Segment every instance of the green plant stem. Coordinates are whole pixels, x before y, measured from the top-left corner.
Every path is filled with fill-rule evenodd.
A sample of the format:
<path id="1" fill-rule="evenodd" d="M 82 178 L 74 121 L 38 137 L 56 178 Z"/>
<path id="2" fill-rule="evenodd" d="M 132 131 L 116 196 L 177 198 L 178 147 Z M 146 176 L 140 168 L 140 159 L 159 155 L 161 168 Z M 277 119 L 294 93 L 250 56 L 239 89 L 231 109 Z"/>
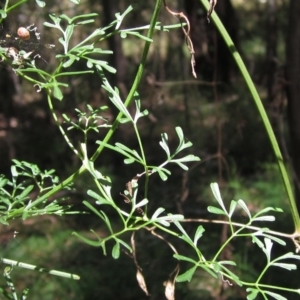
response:
<path id="1" fill-rule="evenodd" d="M 66 179 L 57 186 L 50 191 L 34 201 L 29 205 L 27 209 L 29 209 L 37 205 L 56 193 L 68 185 L 73 182 L 82 174 L 86 172 L 86 167 L 81 165 L 81 168 Z M 143 72 L 145 68 L 145 64 L 148 53 L 151 43 L 152 42 L 146 41 L 142 56 L 141 62 L 138 69 L 134 82 L 125 102 L 125 106 L 128 107 L 139 85 Z M 103 145 L 107 144 L 110 139 L 117 128 L 119 124 L 119 121 L 122 116 L 122 113 L 119 113 L 116 119 L 111 128 L 104 139 L 102 144 L 100 145 L 91 158 L 91 161 L 95 161 L 104 148 Z M 157 0 L 153 15 L 151 21 L 149 30 L 147 36 L 148 38 L 152 39 L 156 23 L 160 9 L 162 5 L 162 0 Z M 54 72 L 53 76 L 56 74 Z M 59 68 L 56 69 L 59 70 Z"/>
<path id="2" fill-rule="evenodd" d="M 144 198 L 148 198 L 149 179 L 149 168 L 147 164 L 146 158 L 143 147 L 143 143 L 142 143 L 141 139 L 136 123 L 133 124 L 136 135 L 139 145 L 139 146 L 141 153 L 143 161 L 145 174 L 145 185 Z M 147 207 L 149 206 L 146 206 L 145 208 L 145 212 L 147 215 Z"/>
<path id="3" fill-rule="evenodd" d="M 283 181 L 288 197 L 292 216 L 295 228 L 295 234 L 300 234 L 300 220 L 291 184 L 284 163 L 282 155 L 280 150 L 273 130 L 261 100 L 256 89 L 248 71 L 247 70 L 245 65 L 233 42 L 221 21 L 215 12 L 212 12 L 211 18 L 219 31 L 232 55 L 244 79 L 256 105 L 264 125 L 276 158 Z M 199 0 L 202 4 L 208 11 L 209 8 L 209 4 L 207 0 Z"/>
<path id="4" fill-rule="evenodd" d="M 50 110 L 52 114 L 52 116 L 61 133 L 64 138 L 66 142 L 69 146 L 71 149 L 75 154 L 77 156 L 81 159 L 83 159 L 82 155 L 80 154 L 69 139 L 66 133 L 59 122 L 53 106 L 52 99 L 50 95 L 50 91 L 48 91 L 47 95 L 48 105 Z"/>
<path id="5" fill-rule="evenodd" d="M 145 68 L 145 64 L 148 54 L 151 43 L 150 41 L 146 41 L 145 44 L 141 60 L 135 79 L 128 95 L 124 103 L 125 107 L 128 107 L 132 100 L 135 92 L 137 91 L 143 72 Z M 100 154 L 103 150 L 104 149 L 104 145 L 107 144 L 110 139 L 116 130 L 119 124 L 119 122 L 123 114 L 120 112 L 118 115 L 111 128 L 108 132 L 103 141 L 103 142 L 98 148 L 92 156 L 90 161 L 95 161 Z M 154 11 L 152 15 L 152 17 L 149 29 L 147 36 L 147 38 L 152 39 L 159 12 L 162 5 L 162 0 L 157 0 L 156 3 Z"/>

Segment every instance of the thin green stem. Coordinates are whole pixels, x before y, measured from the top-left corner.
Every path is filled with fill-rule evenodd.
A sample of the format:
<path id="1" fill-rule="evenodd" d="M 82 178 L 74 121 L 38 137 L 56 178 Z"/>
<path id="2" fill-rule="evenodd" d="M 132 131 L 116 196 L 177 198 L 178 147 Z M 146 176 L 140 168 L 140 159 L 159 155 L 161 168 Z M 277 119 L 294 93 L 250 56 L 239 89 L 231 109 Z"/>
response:
<path id="1" fill-rule="evenodd" d="M 141 78 L 145 68 L 145 64 L 148 54 L 151 43 L 150 41 L 146 41 L 141 60 L 136 76 L 130 91 L 124 103 L 125 107 L 128 107 L 132 100 L 135 92 L 137 91 Z M 119 124 L 120 120 L 123 115 L 121 112 L 117 115 L 117 117 L 112 126 L 110 130 L 109 130 L 102 143 L 91 157 L 91 161 L 95 161 L 100 154 L 103 150 L 104 149 L 104 145 L 107 144 L 116 130 Z M 162 5 L 162 0 L 157 0 L 156 3 L 154 11 L 152 15 L 152 17 L 149 30 L 147 36 L 150 39 L 152 39 L 154 32 L 155 27 L 159 12 Z"/>
<path id="2" fill-rule="evenodd" d="M 146 158 L 143 147 L 143 143 L 142 143 L 138 128 L 137 127 L 137 126 L 134 122 L 133 124 L 134 128 L 138 142 L 139 146 L 143 161 L 145 174 L 145 185 L 144 198 L 148 199 L 148 194 L 149 180 L 149 176 L 148 172 L 149 168 L 147 164 Z M 146 210 L 145 213 L 147 213 L 147 205 L 145 209 Z"/>
<path id="3" fill-rule="evenodd" d="M 48 105 L 51 112 L 53 118 L 56 124 L 60 131 L 66 142 L 74 153 L 75 153 L 75 155 L 82 159 L 83 159 L 82 156 L 77 150 L 69 139 L 65 131 L 62 127 L 59 121 L 58 120 L 56 113 L 55 113 L 53 105 L 51 96 L 50 95 L 50 91 L 48 91 L 47 95 Z"/>
<path id="4" fill-rule="evenodd" d="M 229 243 L 230 243 L 231 240 L 233 240 L 233 238 L 237 236 L 239 233 L 240 232 L 246 228 L 248 228 L 246 227 L 252 223 L 250 221 L 249 223 L 244 225 L 244 226 L 240 228 L 236 231 L 235 232 L 233 231 L 232 233 L 232 235 L 228 238 L 227 239 L 222 245 L 215 255 L 212 261 L 213 262 L 215 262 L 216 261 L 218 257 Z M 231 224 L 231 221 L 228 222 Z M 232 230 L 234 229 L 232 228 Z M 231 226 L 232 227 L 232 224 Z"/>
<path id="5" fill-rule="evenodd" d="M 211 18 L 219 31 L 232 55 L 244 79 L 251 94 L 256 105 L 261 118 L 266 130 L 276 158 L 283 181 L 288 197 L 292 216 L 295 228 L 295 233 L 300 233 L 300 220 L 292 188 L 287 171 L 285 167 L 283 158 L 279 147 L 273 130 L 261 100 L 252 80 L 248 71 L 244 63 L 233 42 L 228 33 L 224 27 L 221 21 L 215 12 L 212 12 Z M 209 8 L 209 2 L 206 0 L 199 0 L 202 4 L 208 11 Z"/>
<path id="6" fill-rule="evenodd" d="M 29 209 L 37 205 L 67 186 L 71 183 L 75 181 L 79 176 L 87 171 L 85 166 L 81 166 L 81 168 L 66 179 L 47 193 L 37 199 L 31 203 L 28 207 Z M 133 84 L 131 89 L 125 102 L 126 108 L 130 104 L 134 94 L 138 88 L 142 75 L 145 68 L 145 64 L 151 42 L 146 41 L 140 64 Z M 119 121 L 122 116 L 122 113 L 119 113 L 114 123 L 102 143 L 95 152 L 90 161 L 95 161 L 105 146 L 108 142 L 119 125 Z M 162 3 L 162 0 L 157 0 L 153 15 L 152 16 L 150 27 L 147 36 L 148 38 L 152 38 L 154 31 L 155 26 Z M 62 63 L 56 70 L 53 75 L 54 76 L 59 73 Z"/>

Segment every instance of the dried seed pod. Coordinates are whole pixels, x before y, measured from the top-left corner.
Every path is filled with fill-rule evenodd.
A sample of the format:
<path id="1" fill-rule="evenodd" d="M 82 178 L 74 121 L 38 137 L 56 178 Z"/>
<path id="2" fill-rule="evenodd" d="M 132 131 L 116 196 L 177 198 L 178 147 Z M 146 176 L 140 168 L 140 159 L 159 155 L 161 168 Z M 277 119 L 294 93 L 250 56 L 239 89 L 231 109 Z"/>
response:
<path id="1" fill-rule="evenodd" d="M 29 30 L 23 27 L 19 27 L 17 31 L 17 33 L 18 37 L 22 40 L 28 40 L 30 38 L 30 34 Z"/>

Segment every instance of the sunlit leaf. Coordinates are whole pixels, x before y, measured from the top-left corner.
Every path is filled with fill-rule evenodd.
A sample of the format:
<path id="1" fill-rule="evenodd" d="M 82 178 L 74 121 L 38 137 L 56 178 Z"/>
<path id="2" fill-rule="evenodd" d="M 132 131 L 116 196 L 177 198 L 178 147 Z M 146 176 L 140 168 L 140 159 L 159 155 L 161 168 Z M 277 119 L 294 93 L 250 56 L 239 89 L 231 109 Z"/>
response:
<path id="1" fill-rule="evenodd" d="M 246 204 L 243 200 L 239 199 L 241 200 L 238 200 L 237 202 L 242 208 L 246 213 L 248 216 L 250 220 L 251 218 L 251 214 Z"/>
<path id="2" fill-rule="evenodd" d="M 234 212 L 237 205 L 237 202 L 234 200 L 232 200 L 230 204 L 229 215 L 230 218 Z"/>
<path id="3" fill-rule="evenodd" d="M 260 215 L 270 211 L 280 212 L 284 212 L 283 211 L 281 208 L 277 208 L 267 207 L 268 208 L 264 208 L 255 214 L 253 218 L 255 218 Z"/>
<path id="4" fill-rule="evenodd" d="M 165 181 L 169 178 L 168 177 L 165 172 L 161 169 L 156 169 L 160 177 L 163 181 Z"/>
<path id="5" fill-rule="evenodd" d="M 185 240 L 188 243 L 193 246 L 194 246 L 194 243 L 193 242 L 182 226 L 180 223 L 181 222 L 175 221 L 173 222 L 182 233 L 184 235 L 181 238 Z"/>
<path id="6" fill-rule="evenodd" d="M 157 209 L 154 213 L 151 218 L 151 220 L 156 220 L 159 215 L 164 211 L 165 211 L 165 209 L 161 207 Z"/>
<path id="7" fill-rule="evenodd" d="M 131 5 L 123 12 L 122 16 L 120 13 L 116 13 L 115 16 L 117 21 L 115 29 L 118 30 L 124 18 L 127 14 L 133 10 L 133 8 Z"/>
<path id="8" fill-rule="evenodd" d="M 269 295 L 278 300 L 288 300 L 288 299 L 284 297 L 279 294 L 273 292 L 267 291 L 264 290 L 264 293 Z"/>
<path id="9" fill-rule="evenodd" d="M 198 240 L 202 237 L 202 235 L 205 230 L 203 226 L 201 225 L 199 225 L 196 231 L 194 238 L 194 243 L 196 247 L 197 245 Z"/>
<path id="10" fill-rule="evenodd" d="M 46 3 L 43 1 L 39 0 L 35 0 L 39 7 L 45 7 Z"/>
<path id="11" fill-rule="evenodd" d="M 262 217 L 257 217 L 253 219 L 253 223 L 255 221 L 275 221 L 275 217 L 273 216 L 260 216 Z"/>
<path id="12" fill-rule="evenodd" d="M 223 210 L 223 214 L 228 215 L 227 211 L 224 205 L 220 192 L 219 187 L 217 183 L 211 183 L 210 186 L 212 191 L 215 198 L 216 199 Z"/>
<path id="13" fill-rule="evenodd" d="M 282 268 L 283 268 L 290 271 L 291 270 L 296 270 L 297 268 L 298 267 L 294 264 L 282 263 L 272 263 L 272 266 L 276 266 Z"/>
<path id="14" fill-rule="evenodd" d="M 136 208 L 144 206 L 147 204 L 148 204 L 149 200 L 148 202 L 148 199 L 143 199 L 143 200 L 136 204 L 135 207 Z"/>
<path id="15" fill-rule="evenodd" d="M 162 140 L 159 143 L 162 148 L 163 148 L 166 153 L 168 158 L 170 157 L 170 151 L 168 145 L 168 137 L 167 133 L 162 133 L 161 136 Z"/>
<path id="16" fill-rule="evenodd" d="M 254 235 L 251 235 L 252 239 L 252 242 L 257 244 L 260 248 L 263 248 L 264 246 L 263 242 Z"/>
<path id="17" fill-rule="evenodd" d="M 267 238 L 265 238 L 264 240 L 265 242 L 265 246 L 267 247 L 263 248 L 262 248 L 265 253 L 267 257 L 268 262 L 270 261 L 271 257 L 271 251 L 273 244 L 271 240 Z"/>

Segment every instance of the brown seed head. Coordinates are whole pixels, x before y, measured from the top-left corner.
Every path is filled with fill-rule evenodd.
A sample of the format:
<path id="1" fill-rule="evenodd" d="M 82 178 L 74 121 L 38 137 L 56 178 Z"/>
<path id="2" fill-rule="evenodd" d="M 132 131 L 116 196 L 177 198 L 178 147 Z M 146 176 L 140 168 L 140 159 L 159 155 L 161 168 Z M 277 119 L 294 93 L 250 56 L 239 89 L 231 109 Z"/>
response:
<path id="1" fill-rule="evenodd" d="M 20 27 L 19 29 L 18 27 L 17 33 L 18 37 L 23 40 L 28 40 L 30 37 L 30 33 L 26 28 L 22 27 Z"/>

